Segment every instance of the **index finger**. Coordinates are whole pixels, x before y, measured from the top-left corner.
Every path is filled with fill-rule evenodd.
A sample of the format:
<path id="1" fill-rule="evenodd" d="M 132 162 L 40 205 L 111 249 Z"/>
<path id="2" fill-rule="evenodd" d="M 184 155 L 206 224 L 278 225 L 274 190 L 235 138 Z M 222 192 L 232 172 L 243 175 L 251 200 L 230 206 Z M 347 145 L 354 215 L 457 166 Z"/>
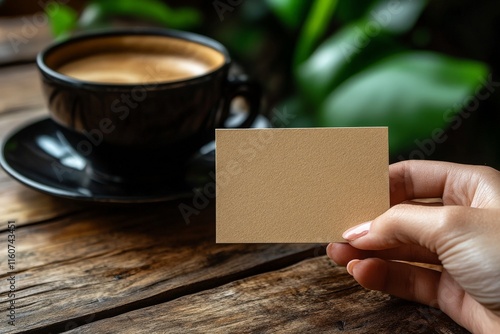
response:
<path id="1" fill-rule="evenodd" d="M 444 205 L 461 205 L 470 206 L 473 199 L 476 193 L 480 180 L 493 170 L 486 167 L 466 165 L 446 162 L 410 160 L 401 162 L 389 166 L 391 206 L 410 200 L 425 198 L 441 198 Z"/>

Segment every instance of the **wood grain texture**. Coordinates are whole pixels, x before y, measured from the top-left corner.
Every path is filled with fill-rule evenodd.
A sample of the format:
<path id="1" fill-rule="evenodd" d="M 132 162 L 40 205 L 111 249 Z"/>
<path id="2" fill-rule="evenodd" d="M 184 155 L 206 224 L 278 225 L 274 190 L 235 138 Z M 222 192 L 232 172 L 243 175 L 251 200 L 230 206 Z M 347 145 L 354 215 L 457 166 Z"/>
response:
<path id="1" fill-rule="evenodd" d="M 468 333 L 440 311 L 373 291 L 368 291 L 359 286 L 344 269 L 333 265 L 325 256 L 303 261 L 293 266 L 280 270 L 233 282 L 220 287 L 177 299 L 173 301 L 138 310 L 83 326 L 69 332 L 82 334 L 95 333 L 146 333 L 344 333 Z"/>
<path id="2" fill-rule="evenodd" d="M 0 191 L 2 194 L 0 198 L 0 231 L 6 231 L 7 220 L 15 220 L 18 226 L 24 226 L 51 220 L 60 217 L 83 210 L 78 204 L 69 200 L 56 198 L 52 196 L 46 195 L 31 189 L 14 181 L 10 181 L 0 182 Z M 3 169 L 0 174 L 4 173 Z"/>
<path id="3" fill-rule="evenodd" d="M 13 330 L 4 322 L 0 322 L 0 333 L 40 331 L 47 333 L 66 330 L 76 326 L 131 310 L 159 303 L 261 272 L 282 267 L 314 255 L 314 245 L 215 245 L 214 207 L 207 208 L 188 225 L 184 222 L 175 202 L 166 204 L 147 205 L 127 207 L 82 205 L 79 213 L 51 221 L 19 228 L 16 233 L 17 263 L 16 274 L 18 295 L 16 301 L 18 326 Z M 0 249 L 6 249 L 6 232 L 0 234 Z M 6 257 L 0 257 L 0 268 L 6 268 Z M 0 296 L 6 292 L 7 284 L 1 284 Z M 6 280 L 8 274 L 1 274 L 0 281 Z"/>

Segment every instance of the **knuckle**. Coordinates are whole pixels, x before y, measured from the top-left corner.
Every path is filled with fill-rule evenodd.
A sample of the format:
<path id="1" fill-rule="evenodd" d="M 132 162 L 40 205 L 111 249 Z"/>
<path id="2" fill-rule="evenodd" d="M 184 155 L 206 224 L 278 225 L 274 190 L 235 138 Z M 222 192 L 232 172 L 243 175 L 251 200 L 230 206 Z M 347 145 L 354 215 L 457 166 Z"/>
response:
<path id="1" fill-rule="evenodd" d="M 392 207 L 383 214 L 373 221 L 372 227 L 379 235 L 383 235 L 388 236 L 389 239 L 394 239 L 400 241 L 404 239 L 399 235 L 398 231 L 400 230 L 399 225 L 406 220 L 406 217 L 412 208 L 414 206 L 407 204 L 399 204 Z"/>
<path id="2" fill-rule="evenodd" d="M 400 204 L 402 205 L 397 205 L 392 207 L 385 212 L 380 216 L 373 221 L 372 226 L 376 226 L 378 229 L 382 229 L 387 226 L 393 224 L 402 218 L 403 214 L 404 215 L 402 207 L 404 205 Z"/>
<path id="3" fill-rule="evenodd" d="M 475 172 L 485 175 L 490 175 L 498 177 L 500 176 L 500 172 L 497 170 L 491 167 L 487 166 L 474 166 Z"/>
<path id="4" fill-rule="evenodd" d="M 460 228 L 464 223 L 468 215 L 469 211 L 467 207 L 459 206 L 445 206 L 441 208 L 441 214 L 439 217 L 439 221 L 435 222 L 437 227 L 436 232 L 437 230 L 438 235 L 445 235 Z"/>
<path id="5" fill-rule="evenodd" d="M 471 167 L 473 172 L 476 176 L 480 176 L 480 178 L 491 181 L 500 181 L 500 171 L 488 166 L 475 166 Z"/>
<path id="6" fill-rule="evenodd" d="M 396 223 L 399 221 L 403 220 L 408 213 L 408 212 L 414 208 L 414 206 L 410 204 L 406 204 L 402 203 L 404 204 L 399 204 L 391 208 L 386 212 L 386 216 L 385 219 L 390 222 L 392 223 Z"/>

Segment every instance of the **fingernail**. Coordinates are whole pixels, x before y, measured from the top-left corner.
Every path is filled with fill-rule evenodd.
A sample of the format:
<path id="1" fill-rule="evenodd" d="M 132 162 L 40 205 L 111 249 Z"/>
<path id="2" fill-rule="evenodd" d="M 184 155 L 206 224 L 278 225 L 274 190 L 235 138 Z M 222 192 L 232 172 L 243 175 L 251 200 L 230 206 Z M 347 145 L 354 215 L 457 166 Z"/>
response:
<path id="1" fill-rule="evenodd" d="M 348 241 L 352 241 L 361 237 L 367 234 L 369 230 L 371 225 L 371 221 L 359 225 L 349 229 L 343 233 L 342 237 L 346 240 Z"/>
<path id="2" fill-rule="evenodd" d="M 353 276 L 353 272 L 354 268 L 357 264 L 361 262 L 360 260 L 354 259 L 356 260 L 352 260 L 348 263 L 346 268 L 348 272 L 351 276 Z"/>

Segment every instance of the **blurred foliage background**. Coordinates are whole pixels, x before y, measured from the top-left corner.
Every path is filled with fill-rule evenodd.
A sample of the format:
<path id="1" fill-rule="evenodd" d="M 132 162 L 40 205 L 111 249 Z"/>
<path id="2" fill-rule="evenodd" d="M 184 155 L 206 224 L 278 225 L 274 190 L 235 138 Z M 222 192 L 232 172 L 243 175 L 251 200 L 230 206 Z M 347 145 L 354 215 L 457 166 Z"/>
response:
<path id="1" fill-rule="evenodd" d="M 115 0 L 67 1 L 44 2 L 54 36 L 64 38 L 75 32 L 112 26 L 151 25 L 193 31 L 213 37 L 227 46 L 236 62 L 265 87 L 266 96 L 263 112 L 271 117 L 273 113 L 285 113 L 290 116 L 275 126 L 299 127 L 320 126 L 389 126 L 391 162 L 407 159 L 431 159 L 490 165 L 500 169 L 500 78 L 498 74 L 500 62 L 500 3 L 496 0 L 433 0 L 213 0 L 207 1 Z"/>

